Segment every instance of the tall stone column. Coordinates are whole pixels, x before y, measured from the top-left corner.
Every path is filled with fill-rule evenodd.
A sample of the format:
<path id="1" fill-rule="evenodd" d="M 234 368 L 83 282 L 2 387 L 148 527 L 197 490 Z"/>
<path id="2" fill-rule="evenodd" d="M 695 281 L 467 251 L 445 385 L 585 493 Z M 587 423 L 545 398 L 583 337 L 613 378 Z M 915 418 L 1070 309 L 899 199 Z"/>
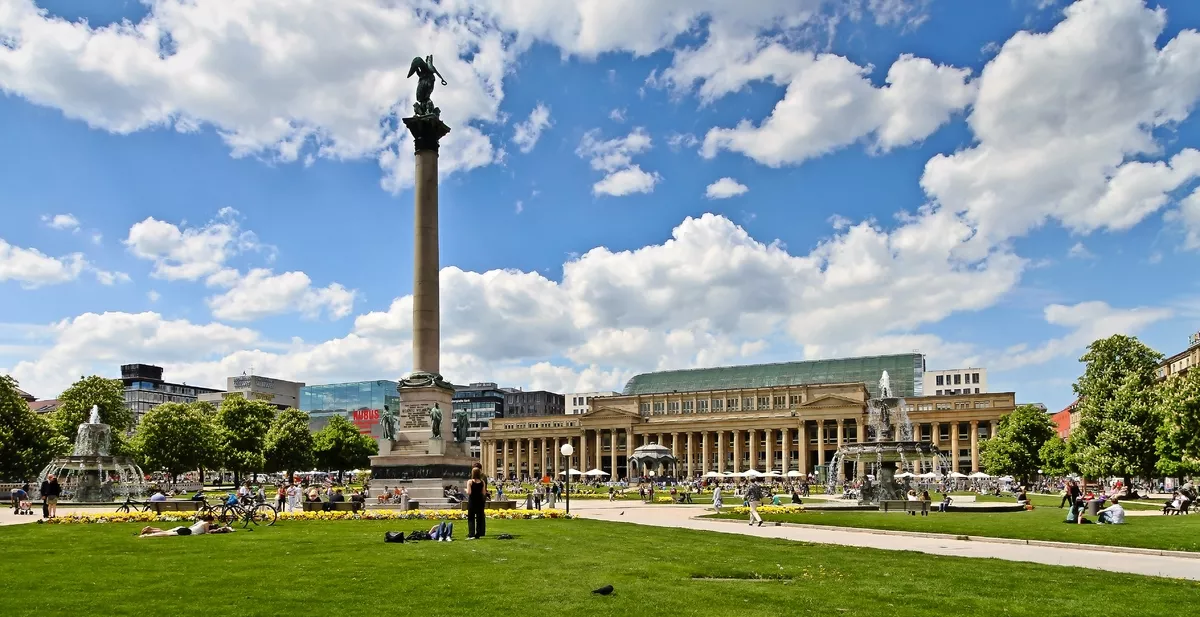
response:
<path id="1" fill-rule="evenodd" d="M 548 468 L 549 470 L 548 462 L 549 464 L 548 451 L 548 438 L 542 437 L 540 445 L 541 450 L 540 463 L 541 463 L 540 476 L 545 476 L 549 475 Z"/>
<path id="2" fill-rule="evenodd" d="M 578 439 L 579 443 L 579 447 L 576 453 L 579 468 L 578 471 L 583 472 L 587 471 L 588 451 L 588 432 L 586 429 L 581 431 L 581 433 Z"/>
<path id="3" fill-rule="evenodd" d="M 836 420 L 837 434 L 836 432 L 837 446 L 839 449 L 843 447 L 844 439 L 844 420 L 840 418 Z"/>
<path id="4" fill-rule="evenodd" d="M 676 432 L 671 434 L 672 438 L 671 443 L 671 447 L 672 455 L 678 460 L 680 459 L 679 444 L 679 433 Z"/>
<path id="5" fill-rule="evenodd" d="M 435 116 L 424 116 L 403 119 L 414 138 L 415 152 L 414 187 L 414 246 L 413 313 L 413 351 L 414 371 L 440 375 L 440 329 L 438 187 L 438 168 L 439 140 L 451 130 Z"/>
<path id="6" fill-rule="evenodd" d="M 818 444 L 818 451 L 817 449 L 818 456 L 816 464 L 819 465 L 825 465 L 825 419 L 818 420 L 817 436 Z"/>
<path id="7" fill-rule="evenodd" d="M 503 448 L 502 454 L 503 464 L 503 473 L 499 475 L 503 479 L 507 479 L 509 471 L 509 440 L 502 440 Z"/>
<path id="8" fill-rule="evenodd" d="M 560 452 L 562 438 L 554 438 L 553 450 L 551 455 L 554 462 L 552 466 L 553 472 L 553 479 L 557 480 L 562 471 L 561 466 L 562 456 Z"/>
<path id="9" fill-rule="evenodd" d="M 711 435 L 709 431 L 702 432 L 702 463 L 699 470 L 701 474 L 707 473 L 711 468 L 711 454 L 710 443 Z"/>
<path id="10" fill-rule="evenodd" d="M 769 428 L 764 430 L 765 438 L 765 453 L 766 459 L 764 471 L 769 473 L 773 469 L 774 457 L 774 429 Z"/>
<path id="11" fill-rule="evenodd" d="M 951 424 L 951 434 L 950 438 L 951 442 L 952 454 L 951 458 L 952 462 L 952 471 L 956 472 L 960 472 L 959 454 L 960 448 L 959 439 L 960 441 L 959 428 L 959 423 L 956 421 Z"/>
<path id="12" fill-rule="evenodd" d="M 989 434 L 988 439 L 994 439 L 996 435 L 998 428 L 998 420 L 991 420 L 989 423 Z"/>
<path id="13" fill-rule="evenodd" d="M 747 471 L 758 469 L 758 429 L 750 429 L 748 432 L 748 451 L 749 461 Z"/>
<path id="14" fill-rule="evenodd" d="M 972 420 L 970 423 L 970 434 L 971 462 L 972 472 L 976 472 L 980 471 L 979 462 L 979 447 L 978 420 Z"/>
<path id="15" fill-rule="evenodd" d="M 602 451 L 603 447 L 602 438 L 602 429 L 596 429 L 595 442 L 594 469 L 600 469 L 602 465 Z M 586 471 L 585 469 L 580 471 Z"/>
<path id="16" fill-rule="evenodd" d="M 782 451 L 781 455 L 782 461 L 782 466 L 781 471 L 785 476 L 790 470 L 790 464 L 791 442 L 790 440 L 791 428 L 783 428 L 781 431 L 781 437 Z"/>
<path id="17" fill-rule="evenodd" d="M 866 423 L 861 415 L 856 420 L 856 443 L 866 443 L 867 437 L 867 432 Z"/>
<path id="18" fill-rule="evenodd" d="M 935 447 L 940 449 L 940 422 L 933 422 L 931 428 L 931 444 Z"/>

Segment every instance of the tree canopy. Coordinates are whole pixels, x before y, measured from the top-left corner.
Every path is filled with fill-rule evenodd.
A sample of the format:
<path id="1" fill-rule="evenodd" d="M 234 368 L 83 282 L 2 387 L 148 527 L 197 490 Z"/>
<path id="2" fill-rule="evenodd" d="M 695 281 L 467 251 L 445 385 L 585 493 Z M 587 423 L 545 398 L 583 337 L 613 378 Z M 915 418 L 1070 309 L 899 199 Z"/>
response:
<path id="1" fill-rule="evenodd" d="M 1080 360 L 1086 364 L 1084 373 L 1073 386 L 1078 398 L 1079 424 L 1072 439 L 1080 472 L 1089 477 L 1121 476 L 1127 480 L 1133 477 L 1152 477 L 1158 457 L 1156 446 L 1160 422 L 1153 393 L 1156 383 L 1155 371 L 1164 356 L 1133 337 L 1116 335 L 1092 343 Z"/>
<path id="2" fill-rule="evenodd" d="M 210 405 L 206 403 L 164 403 L 154 407 L 143 416 L 131 443 L 132 448 L 145 469 L 160 469 L 166 471 L 172 479 L 178 474 L 212 464 L 218 448 L 216 428 Z"/>
<path id="3" fill-rule="evenodd" d="M 1055 426 L 1048 414 L 1036 407 L 1029 405 L 1023 405 L 1000 418 L 996 434 L 982 444 L 981 461 L 984 467 L 991 473 L 996 475 L 1009 474 L 1020 478 L 1025 482 L 1037 475 L 1041 465 L 1040 451 L 1044 444 L 1056 436 Z"/>
<path id="4" fill-rule="evenodd" d="M 1158 458 L 1157 471 L 1165 476 L 1180 477 L 1200 474 L 1200 366 L 1182 375 L 1173 375 L 1162 383 L 1155 392 L 1155 404 L 1161 421 L 1156 442 Z"/>
<path id="5" fill-rule="evenodd" d="M 263 470 L 266 464 L 264 453 L 265 438 L 275 415 L 275 408 L 265 401 L 249 400 L 240 395 L 232 395 L 225 398 L 219 406 L 216 418 L 221 458 L 225 467 L 233 471 L 238 478 L 245 472 L 257 472 Z"/>
<path id="6" fill-rule="evenodd" d="M 339 481 L 343 471 L 366 467 L 370 464 L 369 457 L 378 453 L 378 443 L 369 436 L 360 434 L 357 428 L 346 418 L 339 416 L 333 416 L 328 424 L 317 433 L 314 438 L 317 464 L 322 469 L 339 472 Z"/>
<path id="7" fill-rule="evenodd" d="M 113 438 L 113 451 L 119 453 L 124 442 L 124 436 L 134 423 L 132 412 L 125 405 L 122 381 L 115 379 L 109 379 L 93 375 L 82 378 L 70 386 L 59 396 L 60 406 L 52 415 L 51 421 L 56 431 L 66 438 L 67 443 L 74 444 L 78 426 L 88 419 L 92 407 L 96 405 L 99 409 L 100 420 L 111 427 Z"/>
<path id="8" fill-rule="evenodd" d="M 296 409 L 286 409 L 276 416 L 265 438 L 265 455 L 268 472 L 288 471 L 290 481 L 291 472 L 312 468 L 315 464 L 314 447 L 314 438 L 308 427 L 309 415 Z"/>
<path id="9" fill-rule="evenodd" d="M 48 421 L 31 410 L 17 390 L 17 382 L 9 376 L 0 375 L 0 480 L 19 481 L 33 479 L 50 462 L 66 440 L 56 434 Z"/>
<path id="10" fill-rule="evenodd" d="M 1067 441 L 1056 435 L 1047 440 L 1039 450 L 1039 456 L 1041 463 L 1041 468 L 1044 475 L 1054 477 L 1063 477 L 1077 472 Z"/>

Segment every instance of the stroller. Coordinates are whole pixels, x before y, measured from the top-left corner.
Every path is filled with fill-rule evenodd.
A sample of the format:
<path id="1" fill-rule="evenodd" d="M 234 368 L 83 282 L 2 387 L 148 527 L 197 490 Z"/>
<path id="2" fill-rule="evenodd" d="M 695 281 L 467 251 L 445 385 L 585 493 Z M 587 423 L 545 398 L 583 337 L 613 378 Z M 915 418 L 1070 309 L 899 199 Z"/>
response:
<path id="1" fill-rule="evenodd" d="M 27 492 L 23 490 L 19 489 L 12 492 L 12 505 L 14 509 L 14 514 L 19 515 L 33 515 L 32 505 Z"/>

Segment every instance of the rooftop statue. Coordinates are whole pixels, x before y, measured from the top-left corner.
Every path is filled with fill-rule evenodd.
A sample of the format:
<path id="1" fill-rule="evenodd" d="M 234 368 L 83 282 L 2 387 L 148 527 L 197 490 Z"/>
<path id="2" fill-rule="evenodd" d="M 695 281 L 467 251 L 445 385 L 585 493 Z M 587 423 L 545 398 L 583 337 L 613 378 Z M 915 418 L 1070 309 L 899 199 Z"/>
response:
<path id="1" fill-rule="evenodd" d="M 433 64 L 433 55 L 428 55 L 424 59 L 417 57 L 413 59 L 407 77 L 412 77 L 415 73 L 418 77 L 418 82 L 416 94 L 417 101 L 414 105 L 414 116 L 440 116 L 440 109 L 433 105 L 431 98 L 435 85 L 435 76 L 439 79 L 442 86 L 448 85 L 444 78 Z"/>

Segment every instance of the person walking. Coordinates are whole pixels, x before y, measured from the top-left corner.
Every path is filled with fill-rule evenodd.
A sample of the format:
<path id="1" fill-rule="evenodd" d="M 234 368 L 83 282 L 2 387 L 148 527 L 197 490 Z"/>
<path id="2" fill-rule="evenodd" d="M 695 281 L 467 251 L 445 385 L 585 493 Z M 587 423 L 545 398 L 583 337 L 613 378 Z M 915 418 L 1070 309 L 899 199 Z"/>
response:
<path id="1" fill-rule="evenodd" d="M 42 497 L 45 508 L 44 514 L 49 518 L 54 518 L 56 514 L 57 501 L 61 493 L 61 487 L 55 475 L 50 473 L 40 487 L 40 494 Z"/>
<path id="2" fill-rule="evenodd" d="M 719 516 L 723 504 L 720 485 L 718 485 L 714 488 L 713 497 L 713 505 L 716 512 Z"/>
<path id="3" fill-rule="evenodd" d="M 468 534 L 467 539 L 472 540 L 484 537 L 486 529 L 486 519 L 484 513 L 486 502 L 486 482 L 483 477 L 482 468 L 477 465 L 472 468 L 471 475 L 467 485 Z"/>
<path id="4" fill-rule="evenodd" d="M 755 477 L 747 490 L 746 497 L 749 506 L 750 514 L 749 524 L 753 526 L 756 521 L 761 528 L 763 520 L 758 512 L 758 508 L 761 504 L 762 496 L 762 488 L 759 483 L 759 479 Z"/>

